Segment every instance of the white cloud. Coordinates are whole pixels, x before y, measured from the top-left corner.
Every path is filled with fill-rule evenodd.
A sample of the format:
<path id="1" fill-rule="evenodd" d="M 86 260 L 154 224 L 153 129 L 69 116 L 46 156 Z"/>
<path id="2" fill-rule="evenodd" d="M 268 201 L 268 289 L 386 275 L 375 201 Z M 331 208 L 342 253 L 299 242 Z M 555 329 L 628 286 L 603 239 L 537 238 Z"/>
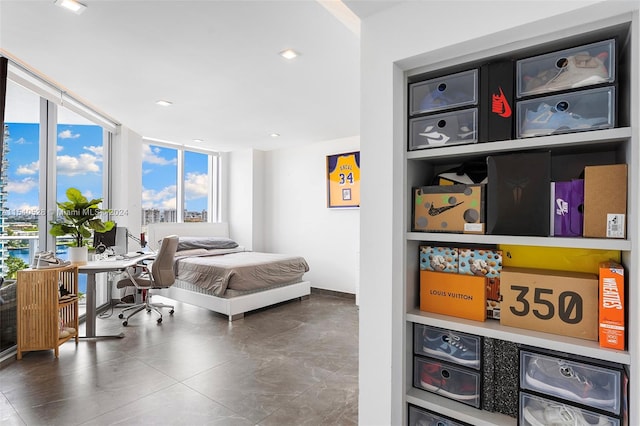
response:
<path id="1" fill-rule="evenodd" d="M 25 144 L 29 143 L 28 142 L 24 137 L 20 137 L 20 138 L 14 141 L 10 141 L 13 143 L 20 144 L 20 145 Z"/>
<path id="2" fill-rule="evenodd" d="M 210 183 L 209 181 L 209 177 L 207 173 L 187 173 L 185 181 L 185 199 L 190 200 L 206 197 L 208 196 L 208 191 Z"/>
<path id="3" fill-rule="evenodd" d="M 38 173 L 39 167 L 39 161 L 36 161 L 26 165 L 22 165 L 18 166 L 16 170 L 16 174 L 21 175 L 34 175 Z"/>
<path id="4" fill-rule="evenodd" d="M 20 181 L 8 181 L 6 186 L 6 190 L 10 193 L 18 193 L 22 194 L 27 193 L 34 189 L 38 187 L 38 182 L 35 178 L 28 177 Z"/>
<path id="5" fill-rule="evenodd" d="M 58 138 L 63 139 L 75 139 L 80 137 L 80 134 L 78 133 L 74 133 L 69 129 L 63 131 L 58 134 Z"/>
<path id="6" fill-rule="evenodd" d="M 100 158 L 102 158 L 103 154 L 103 146 L 83 146 L 83 149 L 89 151 L 95 155 Z"/>
<path id="7" fill-rule="evenodd" d="M 63 150 L 64 148 L 64 147 L 60 145 L 56 145 L 56 151 L 59 152 Z"/>
<path id="8" fill-rule="evenodd" d="M 152 208 L 165 209 L 176 209 L 176 185 L 171 185 L 166 187 L 165 187 L 158 191 L 150 189 L 143 188 L 142 195 L 142 208 L 148 209 Z"/>
<path id="9" fill-rule="evenodd" d="M 152 150 L 148 144 L 142 144 L 142 155 L 143 163 L 147 163 L 159 165 L 174 165 L 177 163 L 177 159 L 173 159 L 169 160 L 156 155 L 161 151 L 157 148 Z"/>
<path id="10" fill-rule="evenodd" d="M 57 170 L 59 174 L 64 175 L 71 176 L 90 173 L 96 173 L 100 171 L 100 167 L 95 162 L 99 161 L 94 155 L 83 153 L 78 158 L 65 155 L 57 156 Z"/>

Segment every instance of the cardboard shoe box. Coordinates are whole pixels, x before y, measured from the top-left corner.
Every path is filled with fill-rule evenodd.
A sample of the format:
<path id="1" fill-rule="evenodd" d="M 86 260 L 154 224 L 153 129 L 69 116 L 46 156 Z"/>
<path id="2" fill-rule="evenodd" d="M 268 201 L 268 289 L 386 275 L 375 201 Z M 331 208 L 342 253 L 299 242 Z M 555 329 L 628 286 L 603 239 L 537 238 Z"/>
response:
<path id="1" fill-rule="evenodd" d="M 504 325 L 590 340 L 598 340 L 598 278 L 595 274 L 537 269 L 504 267 L 501 273 L 500 291 L 502 298 L 500 323 Z"/>
<path id="2" fill-rule="evenodd" d="M 623 266 L 616 262 L 610 261 L 600 262 L 599 283 L 599 343 L 601 347 L 623 350 L 625 349 L 625 299 L 624 270 Z"/>
<path id="3" fill-rule="evenodd" d="M 625 238 L 626 234 L 627 188 L 627 164 L 617 164 L 616 165 L 594 166 L 586 166 L 584 170 L 584 223 L 583 236 L 598 238 Z"/>
<path id="4" fill-rule="evenodd" d="M 486 277 L 436 272 L 420 270 L 420 310 L 435 313 L 479 321 L 486 321 Z"/>
<path id="5" fill-rule="evenodd" d="M 457 233 L 484 233 L 484 185 L 460 185 L 430 186 L 416 188 L 414 192 L 414 224 L 413 229 L 417 231 Z"/>

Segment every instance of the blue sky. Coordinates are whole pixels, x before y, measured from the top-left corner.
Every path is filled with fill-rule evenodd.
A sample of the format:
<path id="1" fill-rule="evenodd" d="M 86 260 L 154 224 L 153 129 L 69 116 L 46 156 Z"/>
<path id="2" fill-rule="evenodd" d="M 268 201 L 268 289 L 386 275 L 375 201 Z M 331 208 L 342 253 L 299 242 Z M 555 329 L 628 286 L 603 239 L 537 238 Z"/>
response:
<path id="1" fill-rule="evenodd" d="M 94 125 L 58 125 L 57 168 L 57 195 L 59 200 L 66 200 L 65 192 L 68 187 L 76 187 L 88 198 L 102 198 L 102 173 L 103 167 L 102 128 Z M 39 126 L 35 124 L 8 123 L 10 135 L 8 141 L 10 151 L 7 156 L 9 162 L 7 180 L 8 202 L 9 214 L 18 211 L 38 211 L 39 173 Z M 175 208 L 176 196 L 177 150 L 147 145 L 143 145 L 143 183 L 142 206 L 146 208 Z M 187 210 L 199 211 L 206 208 L 208 184 L 207 169 L 207 155 L 197 153 L 187 152 L 185 156 L 185 194 Z"/>

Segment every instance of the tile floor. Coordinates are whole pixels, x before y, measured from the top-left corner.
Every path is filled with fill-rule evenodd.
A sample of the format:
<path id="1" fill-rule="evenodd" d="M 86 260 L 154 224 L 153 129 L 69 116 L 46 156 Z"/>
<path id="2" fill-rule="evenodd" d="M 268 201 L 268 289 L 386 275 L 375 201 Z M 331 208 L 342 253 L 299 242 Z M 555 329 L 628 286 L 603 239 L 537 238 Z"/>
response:
<path id="1" fill-rule="evenodd" d="M 128 327 L 123 327 L 117 315 L 97 320 L 97 334 L 114 334 L 124 331 L 126 336 L 121 339 L 81 340 L 78 345 L 68 342 L 61 346 L 59 359 L 55 359 L 52 351 L 27 352 L 20 361 L 6 362 L 0 372 L 0 424 L 5 425 L 349 425 L 358 425 L 358 313 L 353 299 L 313 292 L 308 300 L 296 300 L 246 315 L 244 319 L 229 323 L 226 317 L 189 305 L 177 303 L 174 316 L 165 313 L 162 325 L 156 325 L 155 315 L 142 312 L 131 319 Z"/>

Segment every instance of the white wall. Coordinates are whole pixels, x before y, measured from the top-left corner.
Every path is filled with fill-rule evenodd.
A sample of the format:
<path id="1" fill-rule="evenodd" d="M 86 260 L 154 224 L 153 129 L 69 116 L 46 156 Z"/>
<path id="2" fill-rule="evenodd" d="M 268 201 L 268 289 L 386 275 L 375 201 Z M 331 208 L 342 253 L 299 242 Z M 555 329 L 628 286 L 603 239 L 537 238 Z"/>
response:
<path id="1" fill-rule="evenodd" d="M 403 402 L 402 373 L 404 337 L 404 292 L 403 239 L 405 222 L 403 160 L 406 143 L 404 132 L 404 71 L 419 66 L 433 66 L 440 61 L 463 55 L 473 55 L 491 46 L 499 46 L 577 25 L 629 9 L 630 2 L 611 1 L 561 17 L 554 16 L 598 2 L 554 1 L 435 1 L 405 2 L 363 20 L 361 27 L 361 153 L 363 160 L 362 174 L 361 247 L 360 329 L 359 420 L 360 425 L 402 425 Z M 535 25 L 519 26 L 538 20 Z"/>
<path id="2" fill-rule="evenodd" d="M 227 187 L 226 191 L 227 197 L 225 205 L 226 216 L 222 219 L 230 224 L 230 236 L 241 245 L 250 250 L 260 251 L 264 250 L 263 241 L 263 185 L 264 168 L 263 163 L 263 152 L 254 150 L 249 149 L 227 153 L 224 157 L 228 163 L 223 166 L 227 169 L 225 174 Z"/>
<path id="3" fill-rule="evenodd" d="M 111 207 L 116 215 L 111 218 L 120 226 L 125 227 L 135 236 L 140 236 L 141 226 L 142 160 L 142 137 L 125 127 L 121 127 L 114 137 L 111 150 L 111 166 L 112 170 L 111 179 Z M 129 239 L 129 251 L 135 251 L 140 247 Z"/>
<path id="4" fill-rule="evenodd" d="M 312 287 L 355 294 L 358 280 L 358 267 L 360 219 L 360 210 L 356 208 L 328 209 L 327 205 L 326 156 L 340 153 L 358 151 L 360 146 L 358 136 L 296 147 L 265 152 L 264 165 L 264 235 L 266 251 L 301 255 L 305 257 L 310 266 L 310 270 L 305 276 L 311 283 Z"/>

